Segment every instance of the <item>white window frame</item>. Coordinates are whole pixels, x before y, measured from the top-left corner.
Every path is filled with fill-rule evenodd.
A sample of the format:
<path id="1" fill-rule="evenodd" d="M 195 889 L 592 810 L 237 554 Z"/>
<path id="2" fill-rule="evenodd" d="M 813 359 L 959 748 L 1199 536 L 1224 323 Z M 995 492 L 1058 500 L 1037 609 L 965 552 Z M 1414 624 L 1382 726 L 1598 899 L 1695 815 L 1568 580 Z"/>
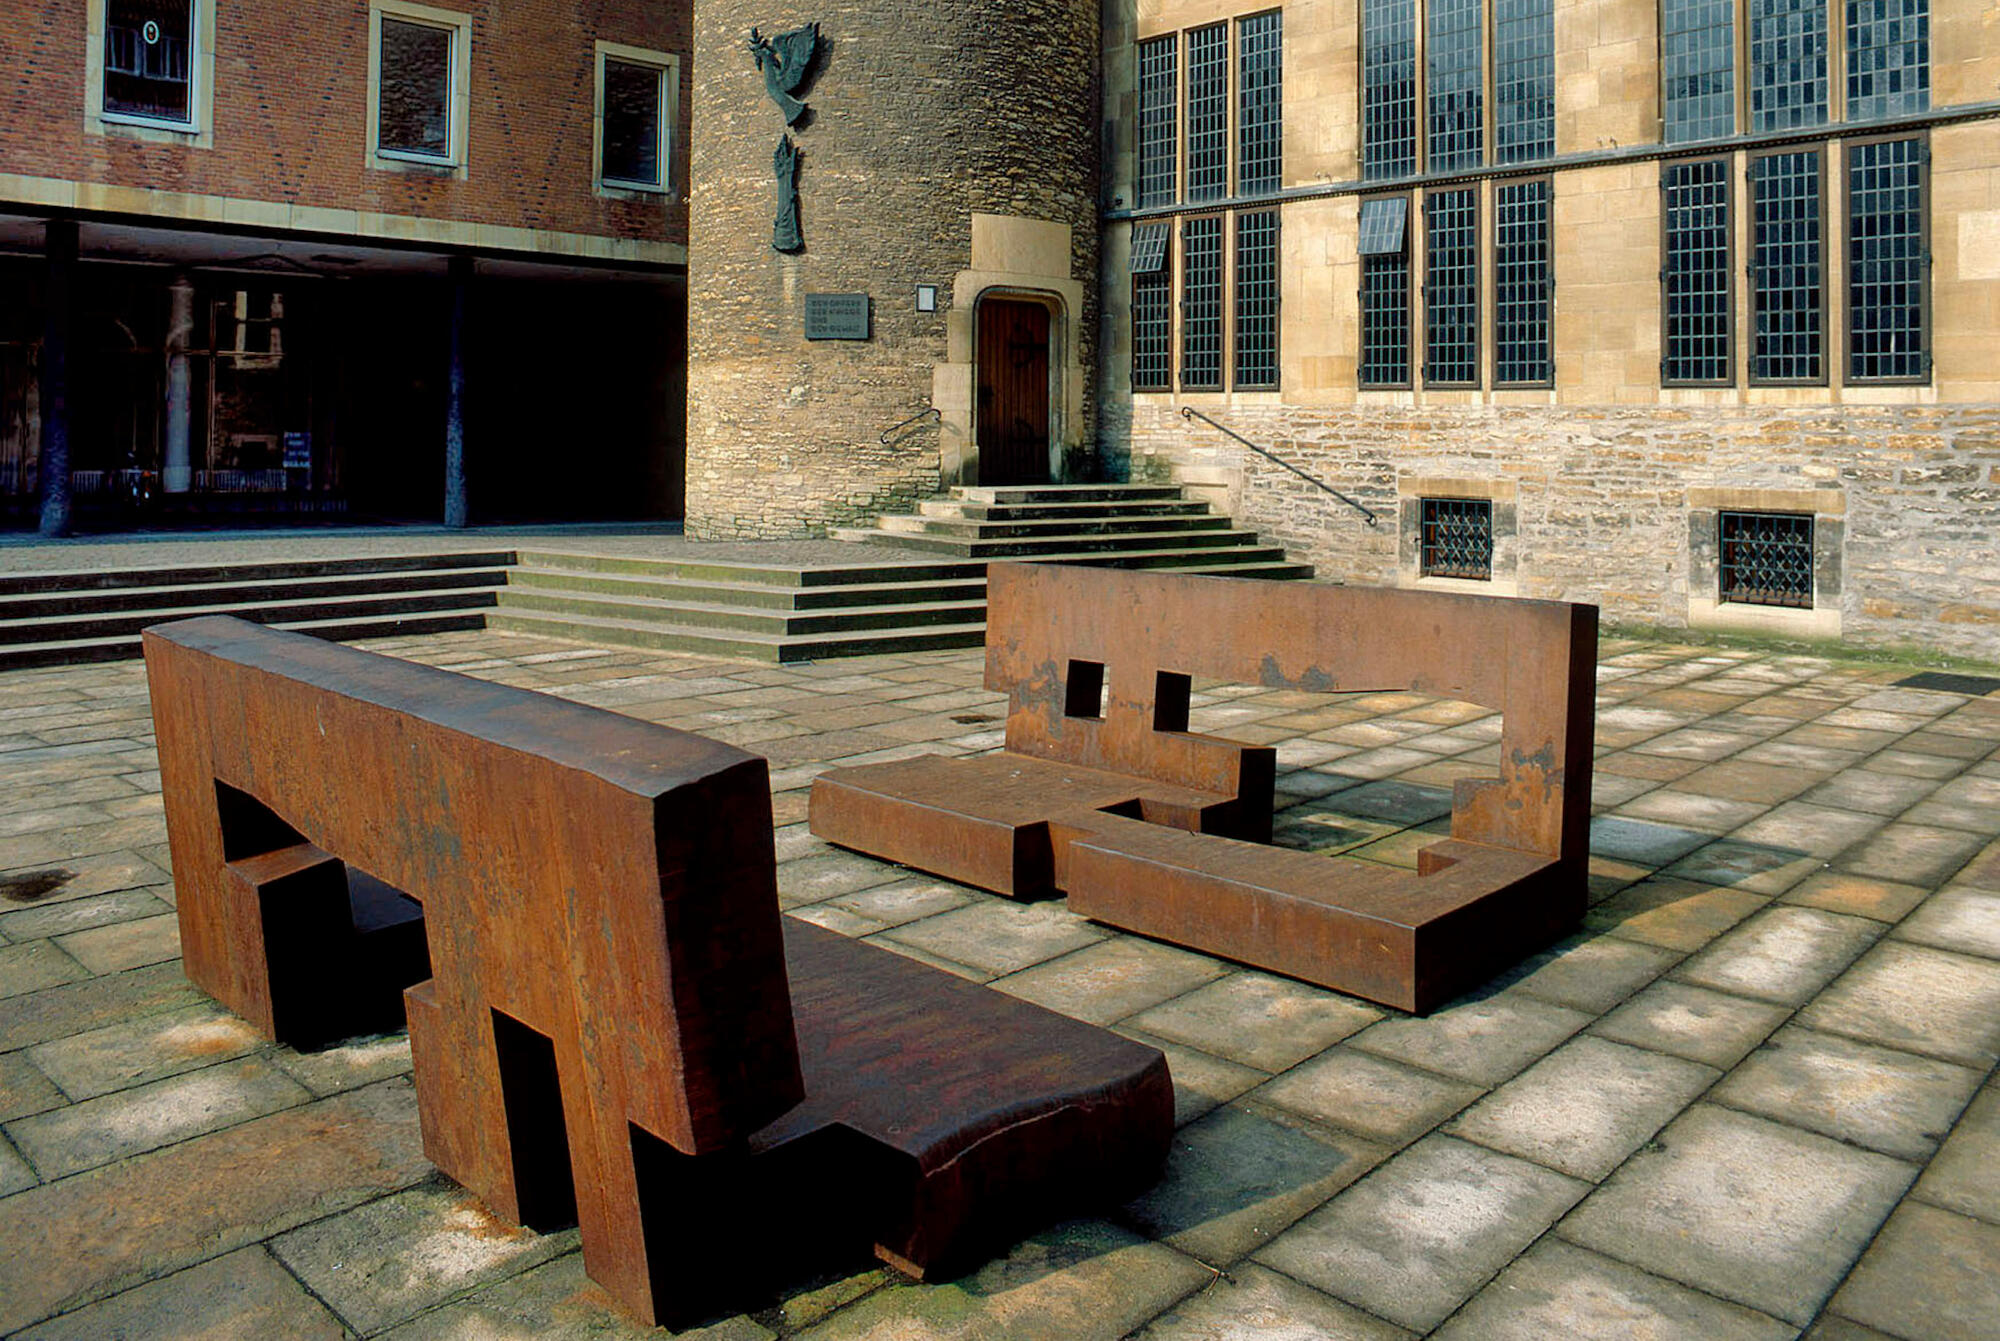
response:
<path id="1" fill-rule="evenodd" d="M 592 165 L 594 189 L 598 195 L 617 197 L 646 197 L 672 194 L 676 167 L 673 150 L 678 119 L 680 56 L 671 53 L 604 41 L 595 42 L 594 68 L 593 139 Z M 661 175 L 657 185 L 605 177 L 603 161 L 606 75 L 607 61 L 652 68 L 658 72 L 661 82 L 659 130 Z"/>
<path id="2" fill-rule="evenodd" d="M 88 0 L 86 23 L 85 88 L 85 132 L 96 135 L 114 134 L 154 142 L 209 147 L 212 142 L 212 103 L 215 0 L 190 0 L 189 102 L 187 119 L 181 121 L 106 110 L 104 97 L 105 63 L 109 0 Z"/>
<path id="3" fill-rule="evenodd" d="M 367 114 L 365 149 L 367 165 L 377 170 L 429 172 L 447 170 L 464 177 L 467 168 L 470 54 L 473 22 L 471 14 L 398 0 L 371 0 L 369 19 Z M 382 60 L 382 23 L 385 18 L 449 31 L 452 35 L 448 81 L 447 151 L 442 156 L 381 147 L 379 139 Z"/>

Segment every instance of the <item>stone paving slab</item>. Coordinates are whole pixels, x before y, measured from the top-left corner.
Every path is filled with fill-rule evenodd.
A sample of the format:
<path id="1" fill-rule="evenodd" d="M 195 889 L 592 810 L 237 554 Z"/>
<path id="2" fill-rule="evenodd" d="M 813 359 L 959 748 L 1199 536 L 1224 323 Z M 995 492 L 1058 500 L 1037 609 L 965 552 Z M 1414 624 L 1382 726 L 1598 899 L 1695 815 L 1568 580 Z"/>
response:
<path id="1" fill-rule="evenodd" d="M 716 1341 L 796 1337 L 1245 1337 L 1794 1336 L 1830 1341 L 1977 1334 L 2000 1206 L 2000 1116 L 1992 1065 L 2000 1050 L 2000 702 L 1896 690 L 1897 667 L 1607 638 L 1602 650 L 1592 911 L 1580 931 L 1423 1020 L 1086 922 L 1057 901 L 1023 905 L 826 846 L 803 823 L 811 778 L 842 759 L 997 749 L 1005 702 L 984 690 L 978 652 L 919 653 L 785 668 L 474 632 L 377 641 L 379 649 L 716 736 L 738 735 L 771 756 L 781 897 L 793 914 L 1112 1027 L 1167 1053 L 1180 1128 L 1166 1179 L 1132 1203 L 1039 1235 L 959 1281 L 920 1284 L 861 1263 L 695 1332 Z M 0 1334 L 356 1335 L 440 1339 L 643 1336 L 583 1274 L 574 1234 L 542 1236 L 491 1223 L 420 1156 L 403 1035 L 356 1039 L 308 1055 L 263 1043 L 181 978 L 142 668 L 126 664 L 0 674 L 0 1243 Z M 1331 696 L 1198 683 L 1194 699 L 1210 728 L 1278 748 L 1281 842 L 1406 864 L 1439 835 L 1439 789 L 1493 770 L 1499 720 L 1487 710 L 1402 693 Z"/>

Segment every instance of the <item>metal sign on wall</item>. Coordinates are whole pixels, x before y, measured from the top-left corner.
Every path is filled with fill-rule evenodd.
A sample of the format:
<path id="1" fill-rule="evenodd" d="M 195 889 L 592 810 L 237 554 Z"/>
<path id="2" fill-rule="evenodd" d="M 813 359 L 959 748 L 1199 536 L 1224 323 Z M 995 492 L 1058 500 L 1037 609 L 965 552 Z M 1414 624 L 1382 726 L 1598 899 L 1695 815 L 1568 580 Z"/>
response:
<path id="1" fill-rule="evenodd" d="M 871 299 L 866 293 L 850 294 L 807 293 L 805 297 L 805 335 L 808 340 L 867 340 L 871 338 Z"/>

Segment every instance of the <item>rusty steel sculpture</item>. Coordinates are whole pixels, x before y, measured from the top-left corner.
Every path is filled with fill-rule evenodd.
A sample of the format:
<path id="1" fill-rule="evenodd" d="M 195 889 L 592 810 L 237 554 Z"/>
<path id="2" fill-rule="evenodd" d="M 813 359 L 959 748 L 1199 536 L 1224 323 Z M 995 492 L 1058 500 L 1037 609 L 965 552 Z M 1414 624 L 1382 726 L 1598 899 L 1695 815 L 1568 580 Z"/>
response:
<path id="1" fill-rule="evenodd" d="M 831 770 L 814 779 L 810 828 L 828 841 L 1019 898 L 1065 891 L 1076 913 L 1411 1011 L 1427 1011 L 1577 923 L 1585 906 L 1596 643 L 1596 607 L 1434 593 L 997 563 L 989 571 L 986 687 L 1010 694 L 1004 753 L 966 759 L 932 756 Z M 1450 835 L 1421 850 L 1416 871 L 1270 846 L 1275 752 L 1188 731 L 1193 676 L 1314 693 L 1403 690 L 1478 704 L 1504 714 L 1497 776 L 1456 782 Z"/>
<path id="2" fill-rule="evenodd" d="M 187 973 L 197 984 L 277 1040 L 312 1043 L 394 1023 L 406 1004 L 425 1153 L 499 1215 L 540 1229 L 579 1223 L 587 1272 L 644 1321 L 687 1321 L 732 1306 L 815 1257 L 868 1250 L 915 1273 L 949 1272 L 1062 1212 L 1126 1198 L 1158 1176 L 1171 1130 L 1172 1087 L 1160 1052 L 779 913 L 766 761 L 726 745 L 590 707 L 214 616 L 157 626 L 144 635 Z"/>

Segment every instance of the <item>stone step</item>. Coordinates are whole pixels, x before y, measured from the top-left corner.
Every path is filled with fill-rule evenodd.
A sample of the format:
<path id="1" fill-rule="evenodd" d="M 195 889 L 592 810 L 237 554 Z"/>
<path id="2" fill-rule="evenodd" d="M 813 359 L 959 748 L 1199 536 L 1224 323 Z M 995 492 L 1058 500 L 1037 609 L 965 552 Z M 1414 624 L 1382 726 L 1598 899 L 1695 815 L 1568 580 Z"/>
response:
<path id="1" fill-rule="evenodd" d="M 886 582 L 789 588 L 761 582 L 748 583 L 614 575 L 591 571 L 517 567 L 506 574 L 509 589 L 584 593 L 675 601 L 716 600 L 728 605 L 797 611 L 833 608 L 904 605 L 938 601 L 982 601 L 985 594 L 984 565 L 970 565 L 978 570 L 979 577 L 927 582 Z"/>
<path id="2" fill-rule="evenodd" d="M 1013 505 L 1040 503 L 1140 501 L 1144 500 L 1179 501 L 1182 497 L 1179 485 L 1085 484 L 1050 485 L 953 486 L 950 497 L 978 503 Z"/>
<path id="3" fill-rule="evenodd" d="M 1181 500 L 1149 500 L 1106 502 L 1064 502 L 1020 505 L 979 503 L 953 498 L 921 500 L 917 506 L 922 516 L 998 521 L 1100 517 L 1158 516 L 1210 516 L 1210 506 L 1205 502 Z"/>
<path id="4" fill-rule="evenodd" d="M 489 587 L 408 590 L 298 599 L 258 599 L 129 611 L 99 612 L 0 620 L 0 646 L 36 645 L 113 638 L 130 638 L 136 656 L 139 632 L 151 624 L 206 615 L 230 615 L 260 623 L 283 625 L 485 609 L 496 602 L 496 590 Z"/>
<path id="5" fill-rule="evenodd" d="M 222 608 L 230 606 L 428 590 L 497 588 L 506 582 L 506 567 L 456 567 L 439 570 L 400 568 L 384 572 L 367 571 L 345 574 L 246 579 L 238 576 L 224 581 L 77 588 L 0 595 L 0 622 L 134 611 L 164 612 L 184 607 Z"/>
<path id="6" fill-rule="evenodd" d="M 517 560 L 511 549 L 444 553 L 238 563 L 180 565 L 134 569 L 104 569 L 48 570 L 0 575 L 0 596 L 40 593 L 62 593 L 123 587 L 160 587 L 218 583 L 269 582 L 297 578 L 418 571 L 442 571 L 467 568 L 488 569 L 506 567 Z"/>
<path id="7" fill-rule="evenodd" d="M 837 528 L 832 532 L 838 538 L 983 559 L 1019 558 L 1032 561 L 1066 562 L 1069 556 L 1109 552 L 1140 552 L 1171 549 L 1181 551 L 1255 545 L 1257 533 L 1238 529 L 1179 532 L 1148 531 L 1098 536 L 1059 535 L 1041 538 L 1004 538 L 991 540 L 924 533 L 899 533 L 875 529 Z"/>
<path id="8" fill-rule="evenodd" d="M 862 655 L 980 646 L 984 643 L 985 622 L 939 625 L 916 629 L 888 629 L 838 632 L 794 637 L 682 627 L 670 624 L 580 615 L 559 615 L 498 607 L 486 617 L 486 627 L 577 641 L 770 662 L 793 662 Z"/>
<path id="9" fill-rule="evenodd" d="M 339 641 L 372 638 L 476 630 L 488 627 L 487 612 L 483 609 L 362 617 L 344 616 L 324 619 L 269 621 L 273 627 Z M 142 642 L 137 634 L 93 637 L 48 639 L 0 646 L 0 670 L 6 670 L 131 659 L 142 655 Z"/>
<path id="10" fill-rule="evenodd" d="M 876 523 L 883 531 L 898 534 L 923 534 L 974 539 L 1034 538 L 1060 536 L 1155 535 L 1180 532 L 1226 530 L 1232 526 L 1228 517 L 1206 514 L 1200 515 L 997 521 L 947 518 L 931 516 L 892 515 L 880 517 Z"/>
<path id="11" fill-rule="evenodd" d="M 565 617 L 575 615 L 626 623 L 652 623 L 694 630 L 744 632 L 787 638 L 873 630 L 926 627 L 983 621 L 985 610 L 984 595 L 973 601 L 936 601 L 801 611 L 725 605 L 710 601 L 670 600 L 639 596 L 540 591 L 513 586 L 499 593 L 495 609 Z"/>
<path id="12" fill-rule="evenodd" d="M 893 564 L 873 563 L 810 565 L 767 564 L 735 561 L 685 561 L 533 551 L 520 552 L 520 570 L 587 572 L 695 582 L 759 584 L 787 588 L 834 586 L 875 585 L 887 580 L 904 584 L 985 578 L 983 563 L 914 560 Z"/>

